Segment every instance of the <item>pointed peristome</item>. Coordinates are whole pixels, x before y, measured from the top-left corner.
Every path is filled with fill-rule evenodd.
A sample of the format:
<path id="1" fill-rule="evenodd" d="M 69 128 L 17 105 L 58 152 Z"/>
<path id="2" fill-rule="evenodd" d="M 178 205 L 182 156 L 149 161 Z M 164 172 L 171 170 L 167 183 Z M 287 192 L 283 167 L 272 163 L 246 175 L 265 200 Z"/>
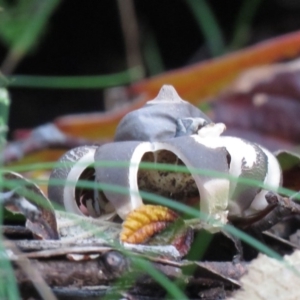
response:
<path id="1" fill-rule="evenodd" d="M 158 94 L 154 99 L 148 102 L 148 103 L 159 102 L 161 103 L 163 101 L 172 102 L 170 101 L 179 102 L 184 101 L 178 94 L 174 87 L 171 85 L 163 85 Z"/>

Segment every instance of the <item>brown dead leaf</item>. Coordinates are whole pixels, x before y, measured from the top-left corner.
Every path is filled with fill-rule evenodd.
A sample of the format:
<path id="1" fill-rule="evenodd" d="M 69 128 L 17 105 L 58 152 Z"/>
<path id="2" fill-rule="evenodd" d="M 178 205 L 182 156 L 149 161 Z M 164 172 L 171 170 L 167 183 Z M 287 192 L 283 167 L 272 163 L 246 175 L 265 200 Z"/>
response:
<path id="1" fill-rule="evenodd" d="M 276 64 L 252 69 L 245 72 L 223 93 L 218 97 L 218 101 L 214 102 L 213 118 L 215 122 L 221 122 L 225 123 L 229 130 L 226 135 L 233 135 L 257 142 L 272 150 L 283 149 L 289 149 L 295 144 L 300 143 L 300 126 L 298 121 L 300 110 L 300 59 L 286 63 Z"/>
<path id="2" fill-rule="evenodd" d="M 271 299 L 282 300 L 295 300 L 300 299 L 300 290 L 297 288 L 300 283 L 300 251 L 296 251 L 290 256 L 284 256 L 284 261 L 279 261 L 261 254 L 249 266 L 248 273 L 241 278 L 242 289 L 235 294 L 231 300 L 242 300 L 246 299 L 257 300 L 267 300 Z"/>
<path id="3" fill-rule="evenodd" d="M 31 207 L 36 208 L 39 213 L 38 217 L 32 219 L 29 214 L 24 216 L 27 218 L 26 227 L 31 230 L 35 237 L 39 239 L 59 239 L 59 234 L 54 210 L 51 203 L 38 186 L 30 181 L 26 179 L 21 175 L 17 173 L 13 172 L 7 172 L 3 173 L 3 178 L 11 184 L 18 187 L 22 187 L 23 197 L 30 203 Z M 9 205 L 5 207 L 13 211 L 17 211 L 21 212 L 17 207 L 13 207 Z"/>

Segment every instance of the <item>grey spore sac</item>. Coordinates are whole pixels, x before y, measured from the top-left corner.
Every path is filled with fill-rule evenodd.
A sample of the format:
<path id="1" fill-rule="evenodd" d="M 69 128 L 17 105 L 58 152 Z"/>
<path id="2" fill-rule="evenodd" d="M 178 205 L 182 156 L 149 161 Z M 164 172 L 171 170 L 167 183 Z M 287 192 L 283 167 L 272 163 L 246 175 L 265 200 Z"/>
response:
<path id="1" fill-rule="evenodd" d="M 168 85 L 164 85 L 155 99 L 149 101 L 141 108 L 129 113 L 122 119 L 117 128 L 114 140 L 117 141 L 160 141 L 176 137 L 176 135 L 189 135 L 189 131 L 178 133 L 178 120 L 191 120 L 193 125 L 195 122 L 193 119 L 201 121 L 200 123 L 208 124 L 212 122 L 202 111 L 188 102 L 180 98 L 173 86 Z M 191 134 L 197 133 L 193 129 Z"/>

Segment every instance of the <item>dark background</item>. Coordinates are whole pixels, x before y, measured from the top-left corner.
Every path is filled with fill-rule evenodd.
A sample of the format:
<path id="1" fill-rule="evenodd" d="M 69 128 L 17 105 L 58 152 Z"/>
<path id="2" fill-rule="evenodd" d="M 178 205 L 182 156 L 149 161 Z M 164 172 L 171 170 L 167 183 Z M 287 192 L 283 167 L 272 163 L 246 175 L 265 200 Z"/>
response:
<path id="1" fill-rule="evenodd" d="M 37 46 L 18 65 L 13 74 L 52 75 L 95 75 L 108 74 L 122 71 L 126 69 L 125 51 L 118 9 L 116 1 L 110 0 L 91 0 L 87 1 L 77 0 L 68 1 L 64 0 L 58 7 L 52 16 L 46 30 Z M 185 1 L 175 0 L 149 0 L 147 1 L 135 1 L 135 6 L 139 27 L 142 50 L 146 43 L 147 36 L 151 34 L 155 37 L 163 62 L 165 70 L 176 68 L 211 57 L 202 33 L 189 7 Z M 18 128 L 28 128 L 50 121 L 57 116 L 71 113 L 91 111 L 98 111 L 103 109 L 103 89 L 81 90 L 67 90 L 10 88 L 12 101 L 9 125 L 11 130 Z M 271 37 L 300 29 L 300 1 L 294 0 L 265 0 L 260 3 L 249 33 L 248 45 Z M 235 18 L 241 6 L 242 1 L 234 0 L 208 0 L 222 30 L 226 43 L 230 40 L 234 27 Z M 0 44 L 0 65 L 7 52 L 3 44 Z"/>

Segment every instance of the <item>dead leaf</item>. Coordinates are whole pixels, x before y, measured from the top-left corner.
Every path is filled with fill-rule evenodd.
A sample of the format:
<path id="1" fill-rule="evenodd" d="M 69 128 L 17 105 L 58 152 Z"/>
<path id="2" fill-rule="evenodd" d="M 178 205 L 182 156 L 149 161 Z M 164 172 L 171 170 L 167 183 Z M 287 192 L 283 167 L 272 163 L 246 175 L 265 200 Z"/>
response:
<path id="1" fill-rule="evenodd" d="M 214 96 L 224 88 L 243 71 L 258 66 L 270 64 L 281 60 L 294 58 L 299 54 L 300 46 L 300 32 L 294 33 L 275 38 L 269 40 L 245 49 L 224 56 L 217 59 L 210 60 L 176 70 L 171 71 L 136 83 L 131 86 L 129 90 L 137 94 L 145 94 L 150 98 L 155 96 L 162 85 L 167 83 L 173 85 L 181 96 L 194 104 L 196 104 L 203 99 Z"/>
<path id="2" fill-rule="evenodd" d="M 271 299 L 282 300 L 295 300 L 300 299 L 300 290 L 297 288 L 300 283 L 300 251 L 295 251 L 291 256 L 284 256 L 284 261 L 279 261 L 261 254 L 257 259 L 253 260 L 248 269 L 248 273 L 241 278 L 242 290 L 238 291 L 230 300 L 242 300 L 246 299 L 257 300 L 267 300 Z"/>
<path id="3" fill-rule="evenodd" d="M 232 135 L 245 138 L 251 141 L 257 142 L 272 150 L 285 149 L 291 149 L 293 145 L 300 143 L 300 127 L 298 122 L 300 110 L 300 59 L 289 62 L 260 67 L 248 70 L 237 78 L 216 100 L 213 105 L 213 118 L 215 122 L 224 122 L 229 129 L 224 135 Z"/>
<path id="4" fill-rule="evenodd" d="M 56 216 L 59 229 L 60 236 L 63 241 L 67 242 L 80 242 L 85 243 L 88 241 L 98 243 L 102 243 L 106 244 L 113 243 L 118 239 L 121 229 L 121 224 L 116 223 L 107 221 L 100 220 L 88 217 L 76 215 L 74 214 L 61 211 L 56 211 Z"/>
<path id="5" fill-rule="evenodd" d="M 21 175 L 17 173 L 13 172 L 4 172 L 3 175 L 4 179 L 9 182 L 10 185 L 13 185 L 18 187 L 22 187 L 23 192 L 25 192 L 24 196 L 27 201 L 40 212 L 40 216 L 38 218 L 32 219 L 27 218 L 26 226 L 37 238 L 44 239 L 59 239 L 57 224 L 55 215 L 54 210 L 50 201 L 44 194 L 37 185 L 26 179 Z"/>

